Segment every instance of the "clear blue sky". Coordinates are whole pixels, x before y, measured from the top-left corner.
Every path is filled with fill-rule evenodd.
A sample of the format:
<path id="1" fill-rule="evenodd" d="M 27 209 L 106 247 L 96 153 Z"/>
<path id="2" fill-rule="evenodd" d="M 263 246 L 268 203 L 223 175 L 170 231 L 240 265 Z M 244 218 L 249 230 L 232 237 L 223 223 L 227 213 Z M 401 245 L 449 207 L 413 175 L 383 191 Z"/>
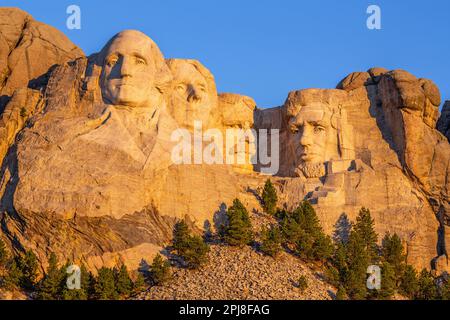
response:
<path id="1" fill-rule="evenodd" d="M 160 47 L 166 57 L 193 58 L 200 60 L 213 72 L 220 92 L 234 92 L 252 96 L 260 107 L 272 107 L 283 103 L 290 90 L 314 87 L 332 88 L 347 74 L 354 71 L 364 71 L 373 66 L 380 66 L 390 69 L 403 68 L 418 76 L 432 79 L 440 87 L 443 100 L 450 99 L 450 0 L 375 0 L 371 1 L 359 0 L 311 0 L 307 1 L 293 0 L 214 0 L 170 1 L 129 0 L 125 1 L 79 0 L 1 0 L 1 6 L 17 6 L 31 13 L 36 19 L 54 26 L 62 31 L 88 54 L 98 51 L 111 36 L 123 29 L 139 29 L 154 39 Z M 382 30 L 374 31 L 366 28 L 366 9 L 371 4 L 380 5 L 382 12 Z M 68 30 L 66 26 L 66 7 L 71 4 L 80 5 L 82 14 L 82 30 Z"/>

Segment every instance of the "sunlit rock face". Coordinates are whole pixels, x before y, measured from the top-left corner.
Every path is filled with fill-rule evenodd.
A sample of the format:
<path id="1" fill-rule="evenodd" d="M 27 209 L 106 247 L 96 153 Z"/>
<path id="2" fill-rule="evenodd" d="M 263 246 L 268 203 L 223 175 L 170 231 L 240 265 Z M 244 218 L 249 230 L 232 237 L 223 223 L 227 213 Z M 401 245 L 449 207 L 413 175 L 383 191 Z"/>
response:
<path id="1" fill-rule="evenodd" d="M 450 147 L 445 134 L 446 122 L 443 114 L 438 124 L 440 97 L 438 88 L 429 80 L 417 78 L 405 71 L 377 68 L 351 74 L 339 83 L 336 89 L 308 89 L 291 91 L 283 106 L 260 110 L 252 98 L 236 94 L 218 94 L 213 75 L 197 60 L 165 59 L 155 43 L 144 33 L 130 30 L 115 35 L 99 53 L 88 57 L 73 55 L 69 62 L 57 60 L 57 64 L 40 83 L 40 91 L 31 88 L 15 91 L 1 112 L 0 134 L 9 138 L 1 141 L 0 202 L 3 238 L 18 250 L 22 247 L 36 251 L 43 266 L 50 252 L 55 252 L 61 261 L 68 259 L 86 263 L 92 270 L 121 261 L 136 269 L 143 258 L 148 261 L 171 240 L 173 226 L 177 219 L 185 219 L 198 228 L 213 226 L 234 198 L 240 198 L 257 220 L 262 210 L 258 193 L 268 176 L 261 173 L 261 163 L 173 164 L 173 132 L 184 128 L 189 135 L 193 133 L 195 121 L 201 122 L 203 133 L 210 130 L 226 135 L 227 129 L 247 129 L 260 142 L 261 130 L 279 130 L 280 170 L 271 177 L 279 193 L 279 207 L 293 208 L 304 199 L 311 201 L 317 211 L 325 231 L 331 235 L 345 217 L 353 221 L 362 206 L 370 208 L 380 239 L 385 232 L 398 233 L 408 250 L 408 261 L 419 267 L 431 268 L 434 259 L 442 270 L 446 268 L 442 255 L 446 254 L 450 221 L 448 204 Z M 236 145 L 241 144 L 245 160 L 257 153 L 247 137 L 220 147 L 224 154 L 238 158 Z M 0 49 L 5 28 L 3 23 L 0 27 Z M 201 141 L 201 152 L 209 144 Z M 9 35 L 15 27 L 8 23 Z M 22 117 L 22 106 L 27 113 Z"/>
<path id="2" fill-rule="evenodd" d="M 195 121 L 201 122 L 203 129 L 213 128 L 217 128 L 220 124 L 218 120 L 219 115 L 218 108 L 218 100 L 216 87 L 214 78 L 210 71 L 199 62 L 195 60 L 175 59 L 168 59 L 167 63 L 173 75 L 172 90 L 170 94 L 169 107 L 170 114 L 171 114 L 180 127 L 193 130 Z"/>
<path id="3" fill-rule="evenodd" d="M 283 153 L 284 157 L 282 163 L 287 165 L 291 159 L 290 167 L 284 168 L 285 173 L 291 176 L 303 176 L 307 178 L 316 178 L 324 176 L 326 163 L 331 160 L 354 160 L 353 131 L 347 122 L 346 111 L 343 106 L 348 97 L 346 92 L 342 90 L 307 89 L 290 93 L 284 107 L 285 111 L 286 138 L 286 149 Z"/>

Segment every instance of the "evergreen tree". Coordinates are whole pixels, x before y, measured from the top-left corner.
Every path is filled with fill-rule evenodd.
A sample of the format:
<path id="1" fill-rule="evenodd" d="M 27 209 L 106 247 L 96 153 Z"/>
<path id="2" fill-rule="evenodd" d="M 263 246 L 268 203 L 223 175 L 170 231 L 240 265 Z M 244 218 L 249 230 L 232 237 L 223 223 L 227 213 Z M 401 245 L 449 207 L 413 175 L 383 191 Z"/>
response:
<path id="1" fill-rule="evenodd" d="M 420 274 L 418 280 L 418 291 L 416 295 L 416 299 L 419 300 L 433 300 L 437 299 L 438 295 L 437 288 L 435 281 L 432 275 L 425 269 L 423 269 Z"/>
<path id="2" fill-rule="evenodd" d="M 144 275 L 140 272 L 139 271 L 134 282 L 133 283 L 133 291 L 134 293 L 138 293 L 142 291 L 144 289 L 145 285 L 145 279 Z"/>
<path id="3" fill-rule="evenodd" d="M 123 297 L 126 297 L 130 295 L 132 288 L 132 282 L 128 272 L 127 267 L 123 264 L 122 264 L 119 269 L 115 269 L 115 285 L 117 293 Z"/>
<path id="4" fill-rule="evenodd" d="M 388 232 L 383 239 L 382 244 L 381 252 L 383 261 L 387 262 L 393 267 L 396 286 L 397 287 L 399 286 L 401 278 L 404 272 L 406 265 L 406 257 L 402 243 L 400 239 L 397 234 L 391 236 Z"/>
<path id="5" fill-rule="evenodd" d="M 229 245 L 242 247 L 242 246 L 250 244 L 253 240 L 253 233 L 252 226 L 249 215 L 247 210 L 240 200 L 235 199 L 232 206 L 227 210 L 228 225 L 226 226 L 224 239 Z"/>
<path id="6" fill-rule="evenodd" d="M 13 258 L 8 261 L 7 265 L 6 274 L 4 282 L 4 286 L 9 289 L 20 286 L 21 280 L 23 278 L 23 274 L 21 269 L 19 265 L 19 258 Z"/>
<path id="7" fill-rule="evenodd" d="M 1 238 L 0 239 L 0 288 L 8 286 L 7 285 L 7 279 L 8 267 L 9 255 L 5 245 Z"/>
<path id="8" fill-rule="evenodd" d="M 391 299 L 395 293 L 396 285 L 396 281 L 395 270 L 393 266 L 388 262 L 383 262 L 381 266 L 381 289 L 376 293 L 376 297 L 380 299 L 387 300 Z"/>
<path id="9" fill-rule="evenodd" d="M 189 241 L 190 233 L 188 226 L 185 221 L 180 221 L 175 224 L 174 231 L 173 248 L 178 251 L 183 249 Z"/>
<path id="10" fill-rule="evenodd" d="M 271 225 L 270 228 L 264 228 L 262 232 L 262 236 L 261 251 L 267 255 L 268 255 L 275 258 L 279 253 L 281 250 L 281 234 L 279 229 L 277 226 Z"/>
<path id="11" fill-rule="evenodd" d="M 440 289 L 440 296 L 441 300 L 445 300 L 446 301 L 450 300 L 450 283 L 449 279 L 446 279 L 446 280 L 442 285 Z"/>
<path id="12" fill-rule="evenodd" d="M 117 293 L 115 285 L 115 280 L 114 271 L 109 268 L 103 267 L 98 271 L 98 275 L 95 280 L 94 291 L 95 289 L 95 298 L 101 300 L 113 300 L 117 299 Z"/>
<path id="13" fill-rule="evenodd" d="M 2 268 L 6 268 L 6 265 L 9 259 L 9 255 L 5 244 L 1 238 L 0 239 L 0 269 Z"/>
<path id="14" fill-rule="evenodd" d="M 296 251 L 298 255 L 304 258 L 319 261 L 324 261 L 330 258 L 333 252 L 333 245 L 330 237 L 325 235 L 321 226 L 320 222 L 314 209 L 308 201 L 304 201 L 292 214 L 292 218 L 290 222 L 292 225 L 287 229 L 291 233 L 290 237 L 296 240 Z"/>
<path id="15" fill-rule="evenodd" d="M 303 275 L 299 277 L 298 282 L 298 287 L 303 294 L 308 288 L 308 282 L 307 278 Z"/>
<path id="16" fill-rule="evenodd" d="M 174 241 L 173 246 L 179 256 L 183 258 L 188 268 L 194 269 L 199 267 L 207 261 L 207 255 L 209 251 L 209 246 L 205 243 L 203 238 L 199 236 L 195 235 L 191 235 L 186 223 L 180 222 L 176 224 L 174 232 Z"/>
<path id="17" fill-rule="evenodd" d="M 347 251 L 346 246 L 347 245 L 342 242 L 340 242 L 336 244 L 336 248 L 332 259 L 332 265 L 336 268 L 337 272 L 337 280 L 335 277 L 335 281 L 345 284 L 346 282 L 347 276 L 349 271 L 348 270 Z"/>
<path id="18" fill-rule="evenodd" d="M 180 255 L 187 264 L 187 268 L 194 269 L 198 268 L 207 262 L 207 255 L 209 252 L 209 246 L 205 243 L 203 238 L 194 234 L 193 236 L 190 236 L 188 244 L 181 252 Z"/>
<path id="19" fill-rule="evenodd" d="M 363 243 L 366 249 L 369 260 L 369 262 L 374 264 L 378 262 L 378 256 L 377 235 L 374 229 L 374 221 L 371 217 L 370 211 L 363 207 L 360 211 L 353 229 L 359 237 Z"/>
<path id="20" fill-rule="evenodd" d="M 155 285 L 161 285 L 165 283 L 171 279 L 172 275 L 170 262 L 166 260 L 163 260 L 162 256 L 158 253 L 153 260 L 150 270 L 152 281 Z"/>
<path id="21" fill-rule="evenodd" d="M 345 287 L 342 285 L 340 285 L 336 293 L 336 300 L 346 300 L 348 299 L 348 295 L 347 295 Z"/>
<path id="22" fill-rule="evenodd" d="M 86 268 L 83 263 L 80 268 L 81 274 L 81 289 L 75 289 L 71 290 L 67 288 L 67 284 L 66 283 L 68 275 L 66 272 L 67 268 L 70 264 L 66 262 L 66 265 L 61 268 L 60 272 L 64 274 L 63 289 L 62 296 L 64 300 L 88 300 L 90 296 L 94 295 L 93 280 L 93 276 Z"/>
<path id="23" fill-rule="evenodd" d="M 418 279 L 416 270 L 411 266 L 408 264 L 405 268 L 401 278 L 400 287 L 399 289 L 401 294 L 411 299 L 412 299 L 417 295 L 418 289 Z"/>
<path id="24" fill-rule="evenodd" d="M 22 275 L 20 282 L 21 287 L 27 290 L 33 290 L 35 285 L 38 274 L 38 263 L 36 255 L 30 250 L 25 252 L 24 257 L 19 259 L 19 268 L 21 269 Z"/>
<path id="25" fill-rule="evenodd" d="M 264 188 L 262 194 L 262 202 L 263 208 L 266 213 L 270 215 L 274 215 L 276 212 L 277 201 L 278 201 L 276 190 L 273 185 L 269 178 L 265 183 Z"/>
<path id="26" fill-rule="evenodd" d="M 321 233 L 317 235 L 313 245 L 313 256 L 316 261 L 321 261 L 323 262 L 331 258 L 333 253 L 333 246 L 332 241 L 330 237 L 322 233 Z"/>
<path id="27" fill-rule="evenodd" d="M 61 285 L 64 279 L 65 279 L 64 275 L 58 267 L 58 263 L 56 255 L 52 252 L 49 259 L 49 265 L 46 273 L 43 278 L 40 282 L 38 286 L 38 290 L 37 295 L 39 300 L 56 300 L 60 299 L 61 295 Z"/>
<path id="28" fill-rule="evenodd" d="M 367 294 L 366 279 L 366 274 L 369 264 L 369 257 L 363 240 L 356 231 L 351 231 L 346 249 L 346 257 L 348 269 L 345 280 L 345 286 L 348 294 L 351 299 L 360 300 L 365 299 Z"/>

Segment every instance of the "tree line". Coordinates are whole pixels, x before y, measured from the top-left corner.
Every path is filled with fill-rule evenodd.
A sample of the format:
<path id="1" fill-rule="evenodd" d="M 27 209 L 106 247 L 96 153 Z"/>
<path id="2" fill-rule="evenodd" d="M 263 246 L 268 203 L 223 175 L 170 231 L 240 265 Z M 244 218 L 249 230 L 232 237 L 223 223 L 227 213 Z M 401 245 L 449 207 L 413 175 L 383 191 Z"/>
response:
<path id="1" fill-rule="evenodd" d="M 276 190 L 271 181 L 267 179 L 261 195 L 262 206 L 266 214 L 271 216 L 277 221 L 261 231 L 259 244 L 255 240 L 255 234 L 248 211 L 239 199 L 235 199 L 226 212 L 226 222 L 217 230 L 217 236 L 224 244 L 237 247 L 250 246 L 275 259 L 284 251 L 308 263 L 314 263 L 323 270 L 327 281 L 338 289 L 335 299 L 391 299 L 396 294 L 400 294 L 410 299 L 428 300 L 439 299 L 450 299 L 450 280 L 435 277 L 425 268 L 419 274 L 412 266 L 407 264 L 405 249 L 399 236 L 395 234 L 386 234 L 378 246 L 378 236 L 374 228 L 374 222 L 368 209 L 362 207 L 353 225 L 348 220 L 345 235 L 336 232 L 333 238 L 325 234 L 315 211 L 308 201 L 302 201 L 294 211 L 277 208 L 278 199 Z M 102 267 L 95 276 L 87 270 L 85 266 L 81 265 L 81 290 L 69 290 L 66 284 L 68 275 L 66 272 L 69 262 L 60 267 L 55 254 L 50 255 L 48 267 L 43 277 L 38 281 L 38 262 L 34 252 L 28 251 L 14 257 L 9 254 L 4 243 L 0 240 L 0 288 L 13 289 L 21 289 L 33 293 L 34 298 L 47 300 L 78 299 L 125 299 L 141 291 L 147 286 L 163 285 L 172 280 L 174 263 L 157 253 L 148 269 L 137 273 L 132 277 L 124 264 L 111 268 Z M 186 222 L 180 221 L 175 225 L 172 244 L 168 247 L 168 251 L 178 257 L 182 268 L 196 269 L 207 265 L 210 245 L 206 237 L 191 230 Z M 379 266 L 381 273 L 381 288 L 372 290 L 367 287 L 367 268 L 371 265 Z M 306 277 L 301 277 L 298 281 L 298 286 L 303 292 L 308 286 Z"/>

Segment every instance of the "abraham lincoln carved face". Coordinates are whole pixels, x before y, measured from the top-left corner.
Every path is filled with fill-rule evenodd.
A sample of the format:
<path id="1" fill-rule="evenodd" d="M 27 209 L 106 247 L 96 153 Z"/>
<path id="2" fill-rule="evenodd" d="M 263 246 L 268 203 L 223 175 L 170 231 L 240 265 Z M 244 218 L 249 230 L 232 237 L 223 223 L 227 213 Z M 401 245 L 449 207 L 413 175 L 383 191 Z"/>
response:
<path id="1" fill-rule="evenodd" d="M 302 175 L 308 178 L 325 176 L 325 163 L 330 160 L 342 159 L 344 150 L 345 143 L 343 139 L 346 135 L 342 132 L 346 130 L 346 118 L 342 116 L 342 112 L 340 107 L 340 103 L 345 97 L 346 93 L 339 90 L 308 89 L 299 91 L 291 92 L 286 103 L 285 107 L 287 118 L 288 151 L 292 160 L 294 175 L 300 176 Z"/>

